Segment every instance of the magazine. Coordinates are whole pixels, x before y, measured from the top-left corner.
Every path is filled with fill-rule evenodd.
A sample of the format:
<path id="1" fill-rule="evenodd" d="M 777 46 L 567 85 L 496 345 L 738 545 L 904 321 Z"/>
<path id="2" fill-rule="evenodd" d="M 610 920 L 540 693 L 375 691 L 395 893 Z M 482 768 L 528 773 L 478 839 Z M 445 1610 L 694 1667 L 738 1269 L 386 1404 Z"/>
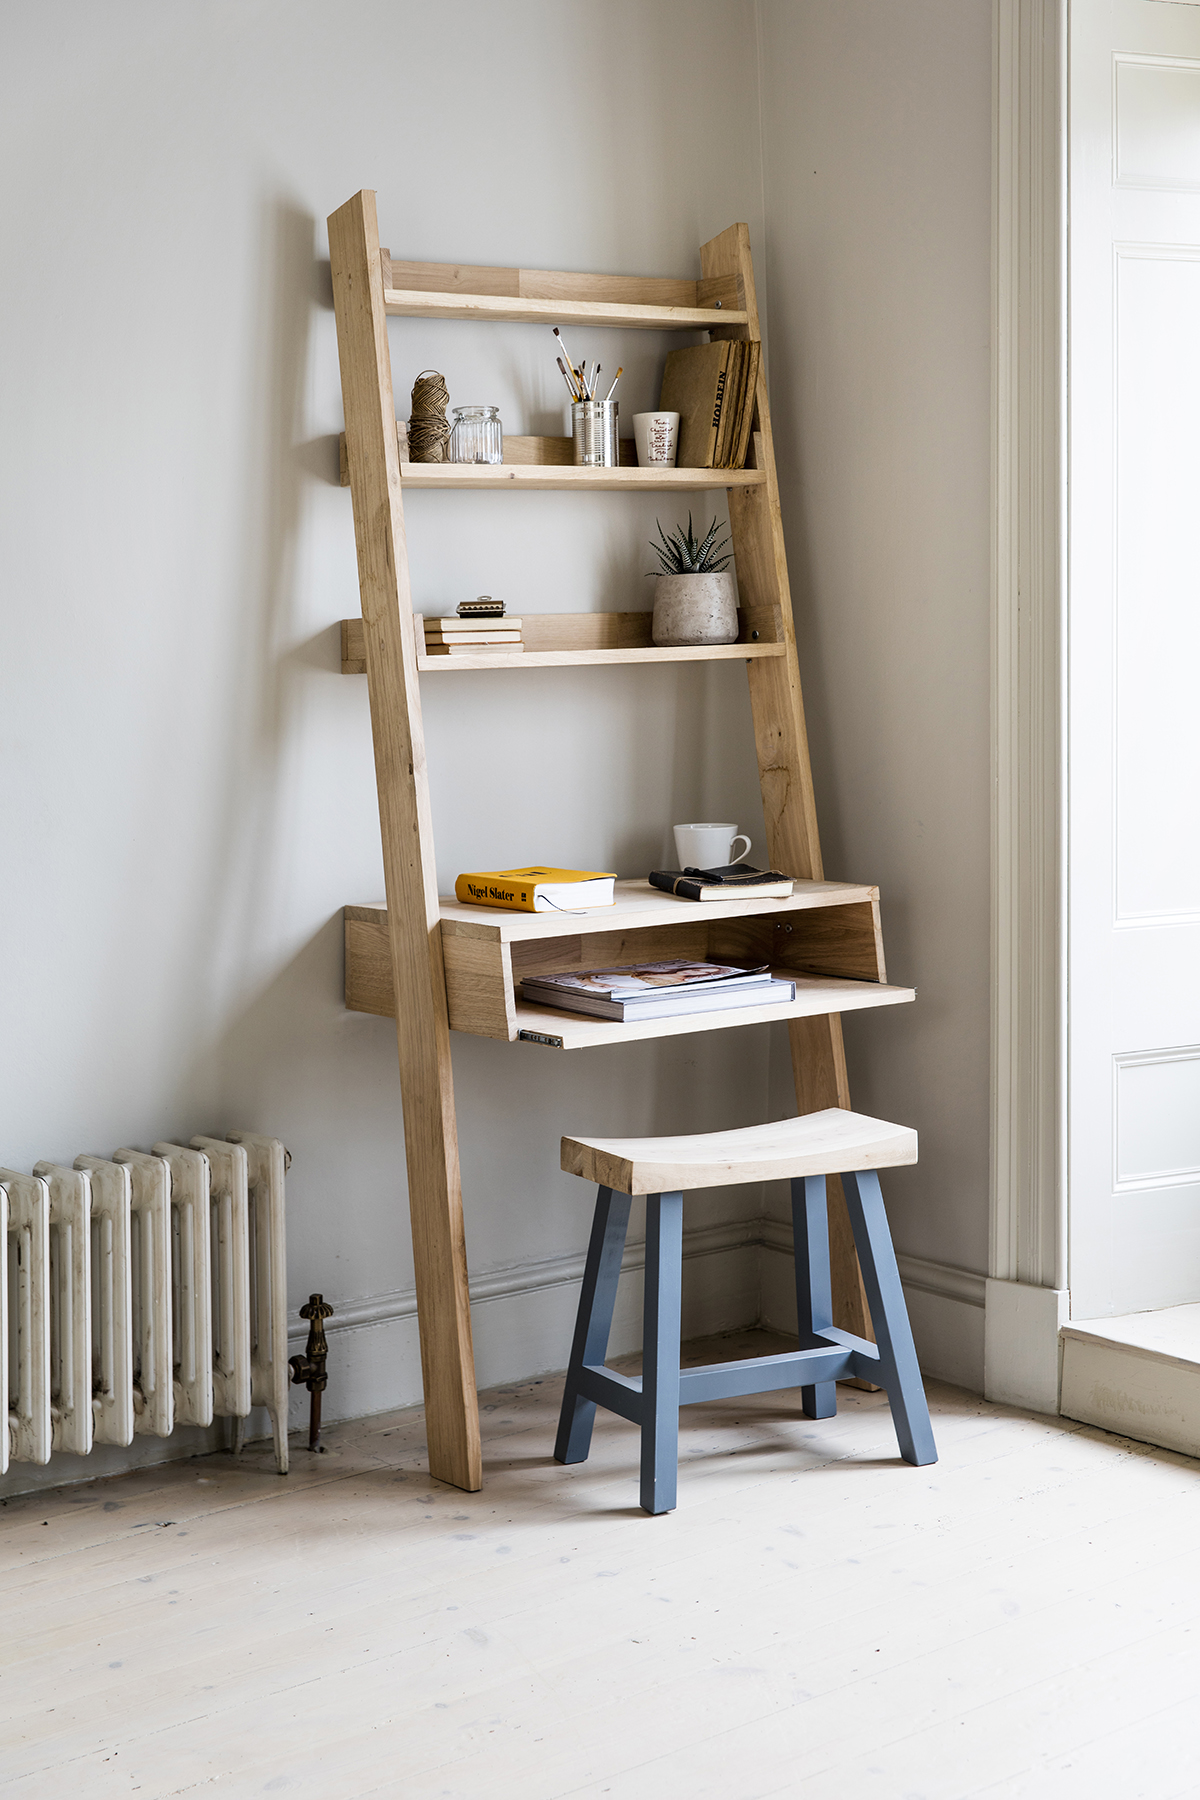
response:
<path id="1" fill-rule="evenodd" d="M 770 980 L 769 967 L 766 963 L 752 966 L 682 959 L 676 959 L 583 971 L 573 971 L 527 978 L 522 989 L 529 998 L 539 997 L 532 990 L 545 990 L 547 998 L 562 1004 L 571 995 L 610 1000 L 677 998 L 681 989 L 690 991 L 720 983 L 748 986 Z"/>
<path id="2" fill-rule="evenodd" d="M 605 997 L 540 987 L 526 980 L 522 985 L 522 998 L 532 1002 L 601 1019 L 623 1022 L 727 1010 L 787 1004 L 795 1000 L 795 983 L 772 978 L 769 974 L 756 974 L 747 981 L 734 980 L 703 982 L 644 990 L 640 997 Z"/>

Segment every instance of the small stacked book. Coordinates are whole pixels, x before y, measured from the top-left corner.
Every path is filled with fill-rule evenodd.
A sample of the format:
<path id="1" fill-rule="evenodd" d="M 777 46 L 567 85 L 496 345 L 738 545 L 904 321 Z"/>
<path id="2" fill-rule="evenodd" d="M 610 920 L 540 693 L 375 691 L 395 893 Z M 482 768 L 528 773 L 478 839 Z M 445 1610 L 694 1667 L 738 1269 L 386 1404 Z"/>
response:
<path id="1" fill-rule="evenodd" d="M 524 649 L 521 634 L 521 619 L 507 616 L 454 616 L 445 617 L 424 616 L 424 649 L 427 656 L 460 656 L 493 653 L 503 654 L 522 653 Z"/>
<path id="2" fill-rule="evenodd" d="M 759 871 L 744 864 L 734 864 L 705 870 L 690 867 L 684 870 L 651 871 L 648 878 L 651 885 L 667 893 L 693 901 L 706 902 L 728 899 L 786 898 L 792 894 L 794 884 L 791 878 L 774 871 Z"/>
<path id="3" fill-rule="evenodd" d="M 677 467 L 744 468 L 753 424 L 761 347 L 756 341 L 720 340 L 671 352 L 667 356 L 660 401 L 660 410 L 680 413 Z"/>
<path id="4" fill-rule="evenodd" d="M 512 870 L 460 874 L 455 883 L 455 895 L 460 903 L 490 906 L 507 910 L 544 911 L 574 911 L 613 905 L 615 875 L 608 872 L 579 871 L 533 866 Z"/>
<path id="5" fill-rule="evenodd" d="M 529 1001 L 619 1022 L 791 1002 L 795 996 L 794 982 L 772 978 L 767 964 L 750 967 L 706 961 L 667 960 L 647 963 L 526 978 L 521 984 L 522 997 Z"/>

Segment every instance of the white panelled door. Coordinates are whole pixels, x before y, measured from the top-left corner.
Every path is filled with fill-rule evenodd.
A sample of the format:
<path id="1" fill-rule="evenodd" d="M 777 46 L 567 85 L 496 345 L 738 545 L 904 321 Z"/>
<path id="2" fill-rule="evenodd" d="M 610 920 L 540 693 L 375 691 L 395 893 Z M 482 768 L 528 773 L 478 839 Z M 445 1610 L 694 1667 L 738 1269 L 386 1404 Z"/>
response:
<path id="1" fill-rule="evenodd" d="M 1073 0 L 1070 8 L 1068 373 L 1070 546 L 1067 660 L 1070 1286 L 1072 1316 L 1085 1319 L 1200 1300 L 1200 7 L 1163 0 Z"/>

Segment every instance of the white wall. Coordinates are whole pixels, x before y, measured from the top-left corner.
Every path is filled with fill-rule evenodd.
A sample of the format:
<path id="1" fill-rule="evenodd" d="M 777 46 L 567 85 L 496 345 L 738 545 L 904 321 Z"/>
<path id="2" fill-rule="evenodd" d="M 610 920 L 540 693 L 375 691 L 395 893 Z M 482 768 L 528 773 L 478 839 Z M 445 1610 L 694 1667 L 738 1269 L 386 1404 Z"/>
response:
<path id="1" fill-rule="evenodd" d="M 49 4 L 6 15 L 0 81 L 6 243 L 0 293 L 6 403 L 0 507 L 4 838 L 0 1160 L 13 1167 L 246 1123 L 288 1142 L 291 1299 L 321 1287 L 339 1311 L 327 1412 L 344 1416 L 420 1396 L 393 1026 L 342 1008 L 340 905 L 382 893 L 365 682 L 338 673 L 337 620 L 358 610 L 349 495 L 335 485 L 340 398 L 323 219 L 360 186 L 377 188 L 382 238 L 401 257 L 692 275 L 698 243 L 740 218 L 767 259 L 772 390 L 828 869 L 882 882 L 892 971 L 923 990 L 918 1007 L 851 1023 L 857 1103 L 923 1128 L 923 1168 L 889 1184 L 899 1241 L 912 1255 L 983 1270 L 986 1217 L 986 838 L 987 0 L 762 4 L 761 60 L 751 0 L 605 0 L 605 5 L 398 1 Z M 425 685 L 439 872 L 545 856 L 638 874 L 662 853 L 671 820 L 706 813 L 763 830 L 742 668 L 446 675 Z M 567 1055 L 454 1039 L 479 1376 L 484 1383 L 562 1364 L 587 1224 L 588 1192 L 557 1171 L 560 1132 L 679 1130 L 754 1122 L 790 1104 L 766 1030 L 665 1042 Z M 487 590 L 530 610 L 648 605 L 653 496 L 414 496 L 406 504 L 418 605 Z M 420 368 L 442 368 L 456 400 L 497 399 L 509 431 L 560 430 L 562 392 L 544 331 L 392 322 L 398 410 Z M 757 1190 L 732 1190 L 693 1209 L 692 1329 L 747 1323 L 758 1314 Z M 625 413 L 654 399 L 663 339 L 575 333 L 574 352 L 626 363 Z M 764 239 L 759 80 L 772 228 Z M 581 105 L 571 70 L 592 72 L 598 103 Z"/>
<path id="2" fill-rule="evenodd" d="M 860 1110 L 916 1125 L 922 1142 L 919 1167 L 889 1175 L 884 1189 L 925 1366 L 976 1387 L 982 1384 L 982 1305 L 988 1229 L 990 0 L 762 0 L 770 393 L 826 873 L 880 884 L 889 978 L 918 987 L 916 1005 L 846 1018 L 852 1098 Z M 773 1098 L 786 1108 L 791 1076 L 778 1058 Z"/>
<path id="3" fill-rule="evenodd" d="M 320 1287 L 344 1317 L 387 1322 L 334 1339 L 329 1414 L 364 1412 L 420 1397 L 394 1027 L 342 1009 L 341 904 L 383 893 L 365 681 L 340 676 L 337 620 L 359 610 L 349 494 L 336 485 L 341 405 L 324 218 L 362 185 L 377 188 L 382 241 L 411 258 L 693 275 L 700 242 L 741 218 L 762 245 L 753 8 L 726 0 L 397 4 L 55 4 L 5 13 L 0 115 L 6 244 L 0 299 L 5 365 L 2 507 L 4 827 L 0 1162 L 12 1167 L 246 1124 L 281 1136 L 295 1156 L 289 1183 L 291 1299 Z M 762 829 L 743 668 L 443 675 L 426 693 L 439 874 L 539 857 L 638 874 L 660 857 L 671 820 L 708 814 Z M 734 1060 L 719 1036 L 564 1056 L 455 1039 L 470 1266 L 502 1294 L 476 1311 L 482 1382 L 563 1364 L 590 1197 L 557 1167 L 562 1131 L 684 1129 L 763 1117 L 768 1036 L 745 1032 Z M 649 569 L 655 498 L 418 495 L 407 506 L 417 604 L 442 606 L 485 589 L 531 610 L 650 605 Z M 393 323 L 398 405 L 427 364 L 444 370 L 455 400 L 498 400 L 509 431 L 561 431 L 563 394 L 548 330 Z M 619 394 L 626 414 L 655 400 L 664 338 L 575 332 L 573 352 L 628 366 Z M 696 1322 L 745 1324 L 758 1309 L 753 1252 L 741 1274 Z M 759 1198 L 736 1189 L 693 1217 L 737 1221 Z M 596 97 L 580 106 L 579 69 Z"/>

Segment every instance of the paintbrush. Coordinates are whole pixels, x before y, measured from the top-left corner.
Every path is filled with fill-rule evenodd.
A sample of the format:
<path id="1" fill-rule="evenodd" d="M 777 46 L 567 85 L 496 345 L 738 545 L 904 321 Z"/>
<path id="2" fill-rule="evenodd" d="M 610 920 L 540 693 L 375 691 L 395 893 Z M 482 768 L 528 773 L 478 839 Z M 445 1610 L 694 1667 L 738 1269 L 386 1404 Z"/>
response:
<path id="1" fill-rule="evenodd" d="M 611 399 L 612 393 L 623 371 L 623 366 L 619 366 L 611 386 L 605 397 L 605 405 Z"/>
<path id="2" fill-rule="evenodd" d="M 582 389 L 582 380 L 571 359 L 559 327 L 554 327 L 553 332 L 558 339 L 568 368 Z M 582 398 L 582 392 L 579 397 Z"/>

